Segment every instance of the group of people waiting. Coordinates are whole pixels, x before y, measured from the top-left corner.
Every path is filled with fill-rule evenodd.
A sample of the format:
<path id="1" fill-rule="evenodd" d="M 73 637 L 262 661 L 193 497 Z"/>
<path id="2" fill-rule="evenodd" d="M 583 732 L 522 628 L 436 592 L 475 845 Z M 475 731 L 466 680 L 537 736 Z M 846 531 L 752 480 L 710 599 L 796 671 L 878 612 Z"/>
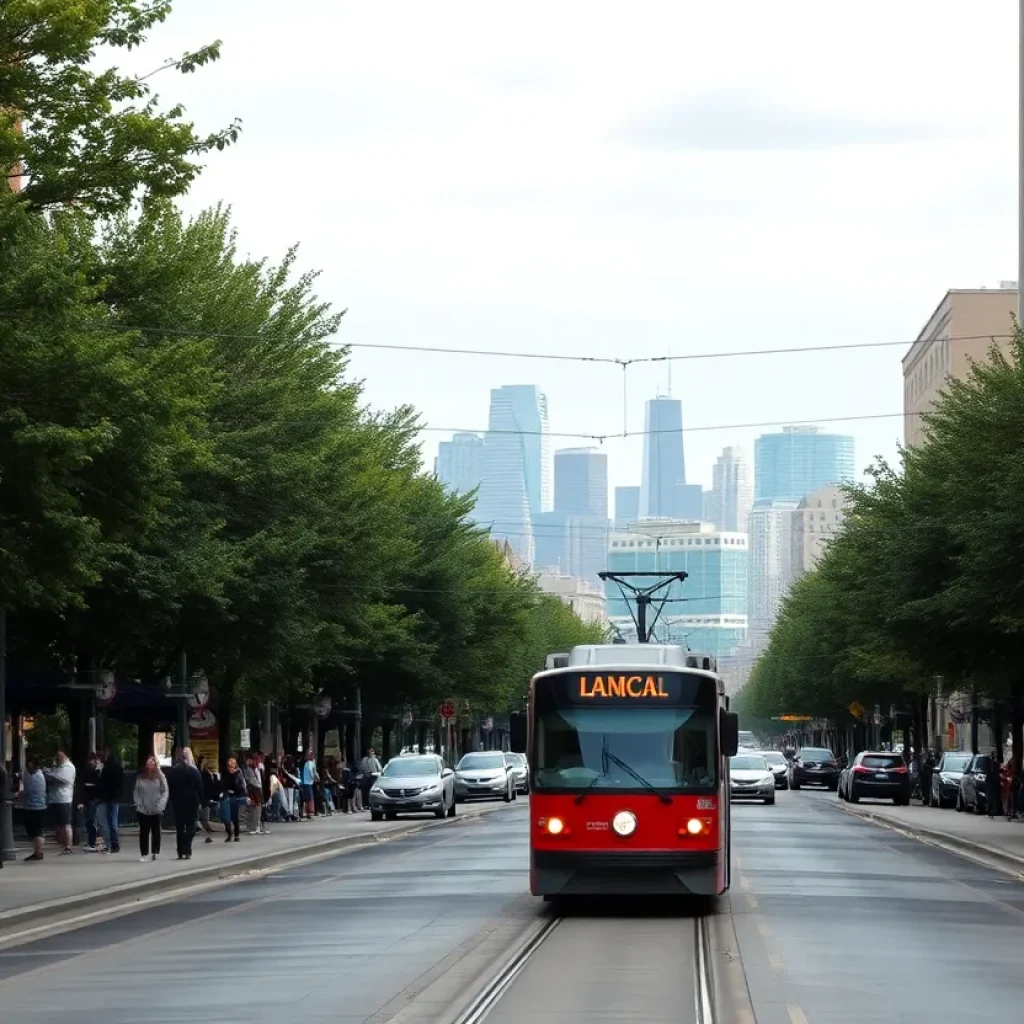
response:
<path id="1" fill-rule="evenodd" d="M 163 770 L 155 757 L 149 756 L 136 777 L 132 798 L 138 818 L 140 860 L 157 860 L 161 852 L 161 836 L 165 813 L 170 806 L 175 828 L 178 859 L 192 859 L 194 837 L 200 828 L 206 833 L 205 843 L 214 842 L 214 810 L 224 830 L 226 842 L 239 842 L 243 820 L 250 835 L 268 835 L 267 822 L 309 821 L 321 816 L 362 811 L 368 804 L 368 791 L 383 768 L 372 747 L 357 766 L 334 757 L 317 759 L 312 750 L 299 760 L 288 755 L 279 762 L 256 751 L 229 757 L 220 773 L 206 756 L 196 761 L 190 747 L 177 749 L 171 766 Z M 43 860 L 43 832 L 48 808 L 55 825 L 55 837 L 63 855 L 72 852 L 75 796 L 85 821 L 87 850 L 116 854 L 120 849 L 119 808 L 124 782 L 124 768 L 114 750 L 92 753 L 80 778 L 64 750 L 58 751 L 53 768 L 42 768 L 29 756 L 16 793 L 33 850 L 26 860 Z"/>

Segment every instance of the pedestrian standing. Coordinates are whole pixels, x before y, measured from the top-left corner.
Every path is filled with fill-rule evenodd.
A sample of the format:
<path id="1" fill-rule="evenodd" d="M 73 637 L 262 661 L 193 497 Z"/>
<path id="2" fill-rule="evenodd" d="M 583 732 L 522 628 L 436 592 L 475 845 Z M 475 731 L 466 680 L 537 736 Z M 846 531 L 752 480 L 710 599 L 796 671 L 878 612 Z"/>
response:
<path id="1" fill-rule="evenodd" d="M 98 825 L 103 841 L 102 853 L 118 853 L 120 849 L 119 822 L 119 809 L 123 794 L 124 782 L 124 769 L 120 757 L 115 750 L 107 746 L 104 750 L 104 755 L 99 779 L 97 783 Z"/>
<path id="2" fill-rule="evenodd" d="M 178 859 L 191 859 L 193 841 L 198 813 L 203 800 L 203 783 L 198 769 L 189 762 L 192 756 L 188 747 L 178 751 L 175 764 L 167 773 L 169 800 L 173 810 L 175 823 L 177 855 Z"/>
<path id="3" fill-rule="evenodd" d="M 58 749 L 54 767 L 44 770 L 47 786 L 48 798 L 55 827 L 55 836 L 57 844 L 62 847 L 61 853 L 68 856 L 72 851 L 72 825 L 76 771 L 74 766 L 63 749 Z"/>
<path id="4" fill-rule="evenodd" d="M 315 813 L 315 797 L 314 790 L 317 778 L 315 755 L 314 750 L 309 750 L 302 765 L 301 773 L 301 797 L 303 806 L 305 810 L 305 820 L 312 820 Z"/>
<path id="5" fill-rule="evenodd" d="M 224 823 L 227 831 L 226 842 L 239 842 L 239 818 L 241 810 L 247 803 L 247 788 L 245 779 L 236 758 L 229 756 L 221 782 L 221 819 Z"/>
<path id="6" fill-rule="evenodd" d="M 204 842 L 208 844 L 213 842 L 212 835 L 214 831 L 211 822 L 211 811 L 218 801 L 219 792 L 218 788 L 219 784 L 210 768 L 209 758 L 204 756 L 199 759 L 198 768 L 200 772 L 203 788 L 203 799 L 201 804 L 199 817 L 202 828 L 207 834 Z"/>
<path id="7" fill-rule="evenodd" d="M 32 853 L 24 859 L 27 861 L 41 861 L 44 857 L 44 842 L 43 838 L 47 803 L 47 791 L 46 778 L 32 755 L 26 757 L 26 769 L 22 776 L 17 796 L 23 808 L 23 818 L 27 834 L 32 844 Z"/>
<path id="8" fill-rule="evenodd" d="M 244 772 L 247 794 L 249 811 L 248 820 L 248 834 L 253 835 L 264 834 L 262 823 L 263 790 L 256 755 L 251 752 L 247 756 Z"/>
<path id="9" fill-rule="evenodd" d="M 360 764 L 360 776 L 361 804 L 363 808 L 369 807 L 369 791 L 382 770 L 381 764 L 375 753 L 374 749 L 370 747 Z"/>
<path id="10" fill-rule="evenodd" d="M 140 861 L 157 860 L 161 849 L 161 836 L 162 814 L 168 802 L 169 792 L 168 783 L 155 757 L 150 755 L 136 780 L 134 791 L 134 803 L 139 821 Z"/>
<path id="11" fill-rule="evenodd" d="M 99 755 L 95 752 L 91 752 L 88 757 L 87 767 L 79 777 L 80 789 L 80 799 L 79 808 L 83 813 L 85 822 L 86 834 L 85 848 L 91 852 L 96 852 L 98 839 L 97 824 L 97 786 L 101 772 L 101 763 Z"/>
<path id="12" fill-rule="evenodd" d="M 994 749 L 987 760 L 985 772 L 986 811 L 988 816 L 991 820 L 1000 809 L 1001 795 L 1001 785 L 999 755 Z"/>

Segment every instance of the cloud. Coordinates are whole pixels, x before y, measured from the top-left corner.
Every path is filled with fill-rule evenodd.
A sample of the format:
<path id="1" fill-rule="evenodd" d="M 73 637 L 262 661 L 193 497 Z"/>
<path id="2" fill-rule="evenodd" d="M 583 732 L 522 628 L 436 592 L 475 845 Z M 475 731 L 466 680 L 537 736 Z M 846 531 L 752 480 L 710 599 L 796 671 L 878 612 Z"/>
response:
<path id="1" fill-rule="evenodd" d="M 618 134 L 632 143 L 695 151 L 757 151 L 820 150 L 853 145 L 884 145 L 928 141 L 953 137 L 959 133 L 951 125 L 920 120 L 904 120 L 807 109 L 788 108 L 748 92 L 722 91 L 681 97 L 666 105 L 631 116 L 619 127 Z"/>

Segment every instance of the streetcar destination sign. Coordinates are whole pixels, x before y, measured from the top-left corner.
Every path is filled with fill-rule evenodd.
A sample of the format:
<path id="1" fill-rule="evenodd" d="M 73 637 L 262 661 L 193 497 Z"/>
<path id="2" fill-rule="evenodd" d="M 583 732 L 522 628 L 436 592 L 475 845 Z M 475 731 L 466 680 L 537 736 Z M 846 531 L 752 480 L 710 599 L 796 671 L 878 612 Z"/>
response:
<path id="1" fill-rule="evenodd" d="M 623 675 L 609 675 L 598 675 L 591 676 L 583 675 L 579 676 L 579 696 L 587 700 L 601 697 L 620 697 L 640 699 L 649 698 L 670 698 L 663 678 L 659 676 Z"/>

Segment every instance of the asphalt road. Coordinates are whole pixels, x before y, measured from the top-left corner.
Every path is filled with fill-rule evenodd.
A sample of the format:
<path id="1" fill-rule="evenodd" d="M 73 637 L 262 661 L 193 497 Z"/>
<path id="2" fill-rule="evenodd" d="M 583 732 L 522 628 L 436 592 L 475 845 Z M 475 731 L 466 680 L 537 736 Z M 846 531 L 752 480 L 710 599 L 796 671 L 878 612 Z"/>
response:
<path id="1" fill-rule="evenodd" d="M 535 921 L 548 911 L 527 898 L 526 806 L 522 803 L 483 818 L 209 892 L 163 907 L 0 953 L 0 1018 L 21 1024 L 65 1024 L 70 1014 L 117 1024 L 303 1020 L 303 1024 L 445 1020 L 442 995 L 422 1007 L 432 978 L 468 984 L 494 966 L 465 967 L 490 924 L 524 903 Z M 833 795 L 779 793 L 777 805 L 734 808 L 735 865 L 733 892 L 719 904 L 711 956 L 731 969 L 750 1005 L 716 1024 L 960 1024 L 1019 1020 L 1024 998 L 1024 883 L 843 813 Z M 694 1020 L 692 912 L 678 906 L 631 904 L 575 909 L 553 932 L 489 1017 L 488 1024 L 576 1024 L 582 1021 L 685 1022 Z"/>
<path id="2" fill-rule="evenodd" d="M 305 866 L 300 866 L 0 953 L 0 1020 L 14 1024 L 65 1024 L 72 1018 L 102 1021 L 106 1024 L 226 1024 L 300 1020 L 305 1024 L 354 1024 L 371 1018 L 525 891 L 527 884 L 526 805 L 520 802 L 509 808 Z"/>

